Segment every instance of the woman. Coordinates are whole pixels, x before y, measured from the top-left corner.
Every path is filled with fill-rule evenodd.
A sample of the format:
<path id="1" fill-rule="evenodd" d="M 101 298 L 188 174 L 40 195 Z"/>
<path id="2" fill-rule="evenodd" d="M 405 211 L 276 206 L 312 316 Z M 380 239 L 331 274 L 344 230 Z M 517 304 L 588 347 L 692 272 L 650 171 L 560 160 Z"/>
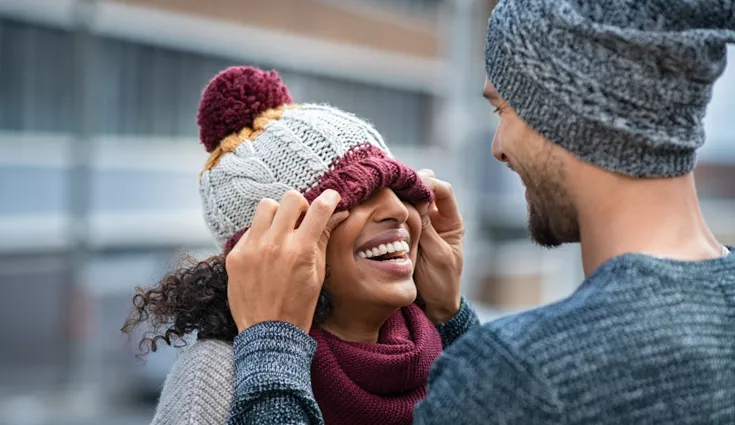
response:
<path id="1" fill-rule="evenodd" d="M 199 179 L 206 221 L 223 250 L 223 254 L 178 270 L 134 297 L 134 311 L 122 330 L 126 332 L 149 320 L 156 330 L 141 342 L 142 349 L 155 351 L 158 342 L 172 343 L 195 331 L 198 339 L 177 361 L 165 383 L 153 424 L 225 424 L 233 392 L 233 366 L 232 341 L 238 333 L 227 304 L 226 256 L 251 224 L 257 205 L 265 198 L 279 199 L 290 190 L 299 191 L 310 201 L 329 188 L 342 195 L 338 209 L 350 214 L 331 234 L 326 254 L 326 275 L 310 334 L 317 343 L 311 378 L 313 392 L 326 424 L 411 424 L 413 405 L 424 396 L 429 367 L 444 347 L 478 322 L 464 301 L 457 321 L 436 327 L 417 304 L 417 289 L 413 279 L 423 222 L 417 208 L 429 204 L 434 196 L 414 171 L 392 158 L 382 138 L 372 126 L 352 115 L 326 105 L 294 105 L 278 74 L 248 67 L 233 67 L 217 75 L 205 89 L 199 111 L 200 138 L 210 156 Z"/>

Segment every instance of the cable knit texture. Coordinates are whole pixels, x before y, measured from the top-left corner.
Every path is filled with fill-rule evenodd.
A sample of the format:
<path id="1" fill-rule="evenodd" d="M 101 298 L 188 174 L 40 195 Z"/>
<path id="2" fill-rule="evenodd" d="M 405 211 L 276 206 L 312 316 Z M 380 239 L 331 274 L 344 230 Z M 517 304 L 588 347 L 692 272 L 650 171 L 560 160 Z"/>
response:
<path id="1" fill-rule="evenodd" d="M 414 424 L 421 425 L 553 425 L 665 425 L 732 425 L 735 421 L 735 255 L 701 262 L 676 262 L 633 253 L 612 259 L 589 277 L 571 297 L 552 305 L 511 316 L 474 329 L 446 349 L 431 369 L 427 396 L 414 410 Z M 265 325 L 247 330 L 236 338 L 236 392 L 228 425 L 322 424 L 323 420 L 312 395 L 307 390 L 313 342 L 295 327 Z M 300 387 L 291 385 L 290 376 L 299 377 Z M 281 352 L 289 352 L 288 363 L 281 362 Z M 272 344 L 272 352 L 258 349 Z M 276 385 L 279 391 L 268 391 Z"/>
<path id="2" fill-rule="evenodd" d="M 486 74 L 501 95 L 532 128 L 582 159 L 609 170 L 634 176 L 664 177 L 685 174 L 695 166 L 695 149 L 703 144 L 705 135 L 702 122 L 715 80 L 722 74 L 726 65 L 726 43 L 735 42 L 735 1 L 727 0 L 501 0 L 489 20 L 486 49 Z"/>
<path id="3" fill-rule="evenodd" d="M 266 365 L 266 367 L 248 369 L 246 363 L 241 363 L 240 378 L 235 389 L 233 351 L 233 344 L 211 340 L 200 340 L 185 350 L 177 360 L 165 383 L 152 425 L 222 425 L 226 423 L 234 393 L 244 395 L 237 408 L 239 413 L 253 416 L 266 415 L 279 423 L 290 423 L 290 412 L 275 406 L 267 411 L 258 410 L 264 395 L 279 394 L 294 403 L 299 404 L 314 397 L 309 376 L 310 361 L 317 351 L 317 342 L 311 337 L 292 325 L 279 322 L 271 322 L 257 325 L 238 337 L 240 342 L 234 347 L 234 358 L 247 359 L 247 363 Z M 442 340 L 445 348 L 480 322 L 469 305 L 464 299 L 460 311 L 449 323 L 437 327 L 438 336 L 425 329 L 421 344 L 433 345 L 426 353 L 426 357 L 435 357 L 437 338 Z M 416 368 L 427 380 L 428 368 L 424 361 L 417 361 L 406 369 Z M 392 326 L 400 321 L 393 320 L 389 334 L 396 336 L 396 343 L 402 334 L 406 338 L 405 328 Z M 305 406 L 310 416 L 322 421 L 322 414 L 315 403 Z M 343 355 L 342 349 L 329 354 L 333 361 L 344 362 L 353 361 Z M 393 349 L 399 354 L 413 343 L 407 340 L 402 344 L 394 344 Z M 420 378 L 417 373 L 398 371 L 402 374 L 410 373 L 414 380 Z M 258 389 L 252 399 L 247 394 L 253 387 Z M 375 354 L 386 349 L 375 346 Z M 384 372 L 376 373 L 376 377 L 385 376 Z M 369 349 L 369 343 L 362 348 Z M 386 423 L 378 421 L 370 424 Z M 343 386 L 335 389 L 344 390 Z M 303 373 L 304 364 L 307 370 Z"/>
<path id="4" fill-rule="evenodd" d="M 226 421 L 234 390 L 234 368 L 232 358 L 232 345 L 223 341 L 200 340 L 183 352 L 176 362 L 165 382 L 155 414 L 152 425 L 223 425 Z"/>
<path id="5" fill-rule="evenodd" d="M 368 144 L 356 146 L 353 150 L 346 153 L 329 167 L 330 171 L 322 175 L 311 189 L 305 191 L 304 196 L 310 203 L 328 188 L 341 194 L 341 199 L 335 211 L 345 211 L 367 199 L 380 188 L 391 188 L 401 199 L 418 203 L 427 201 L 433 198 L 433 194 L 424 186 L 416 172 L 405 165 L 391 158 L 380 149 Z M 228 252 L 246 231 L 246 226 L 227 240 L 224 250 Z"/>

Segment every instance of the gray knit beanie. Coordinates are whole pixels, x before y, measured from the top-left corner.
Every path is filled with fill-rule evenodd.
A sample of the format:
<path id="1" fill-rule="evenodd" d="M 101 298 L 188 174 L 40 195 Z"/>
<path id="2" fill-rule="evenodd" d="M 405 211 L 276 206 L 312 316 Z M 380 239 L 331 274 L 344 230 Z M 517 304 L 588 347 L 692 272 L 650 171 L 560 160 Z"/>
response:
<path id="1" fill-rule="evenodd" d="M 735 0 L 501 0 L 489 21 L 486 49 L 486 70 L 488 78 L 501 95 L 532 128 L 585 161 L 611 171 L 638 177 L 667 177 L 685 174 L 695 168 L 695 150 L 704 143 L 703 119 L 715 80 L 722 74 L 726 65 L 726 43 L 735 42 Z"/>

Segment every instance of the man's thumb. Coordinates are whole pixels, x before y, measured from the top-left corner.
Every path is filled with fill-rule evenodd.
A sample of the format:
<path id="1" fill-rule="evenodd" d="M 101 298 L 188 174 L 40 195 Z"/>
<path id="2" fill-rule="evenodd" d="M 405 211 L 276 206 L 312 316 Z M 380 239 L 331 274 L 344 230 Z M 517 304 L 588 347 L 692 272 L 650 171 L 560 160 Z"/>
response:
<path id="1" fill-rule="evenodd" d="M 342 211 L 336 213 L 332 215 L 328 221 L 326 226 L 320 238 L 319 243 L 319 249 L 324 252 L 325 252 L 329 240 L 334 229 L 346 219 L 349 215 L 349 211 Z"/>
<path id="2" fill-rule="evenodd" d="M 422 230 L 419 241 L 419 245 L 422 249 L 438 251 L 443 245 L 444 241 L 432 224 L 431 220 L 427 215 L 422 218 Z"/>

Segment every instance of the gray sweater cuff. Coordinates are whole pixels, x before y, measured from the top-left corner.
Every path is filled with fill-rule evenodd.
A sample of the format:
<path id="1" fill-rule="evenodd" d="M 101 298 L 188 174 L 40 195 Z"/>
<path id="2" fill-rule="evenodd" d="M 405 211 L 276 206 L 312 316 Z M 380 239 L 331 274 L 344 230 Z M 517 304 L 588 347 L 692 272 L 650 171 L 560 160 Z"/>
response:
<path id="1" fill-rule="evenodd" d="M 441 324 L 436 326 L 442 340 L 443 346 L 445 349 L 470 330 L 481 324 L 474 310 L 466 299 L 462 296 L 460 308 L 456 315 L 445 324 Z"/>
<path id="2" fill-rule="evenodd" d="M 263 322 L 245 330 L 236 337 L 234 343 L 235 379 L 235 392 L 242 395 L 267 391 L 289 390 L 287 391 L 299 390 L 311 393 L 310 368 L 316 349 L 316 342 L 301 329 L 291 324 L 283 322 Z"/>

